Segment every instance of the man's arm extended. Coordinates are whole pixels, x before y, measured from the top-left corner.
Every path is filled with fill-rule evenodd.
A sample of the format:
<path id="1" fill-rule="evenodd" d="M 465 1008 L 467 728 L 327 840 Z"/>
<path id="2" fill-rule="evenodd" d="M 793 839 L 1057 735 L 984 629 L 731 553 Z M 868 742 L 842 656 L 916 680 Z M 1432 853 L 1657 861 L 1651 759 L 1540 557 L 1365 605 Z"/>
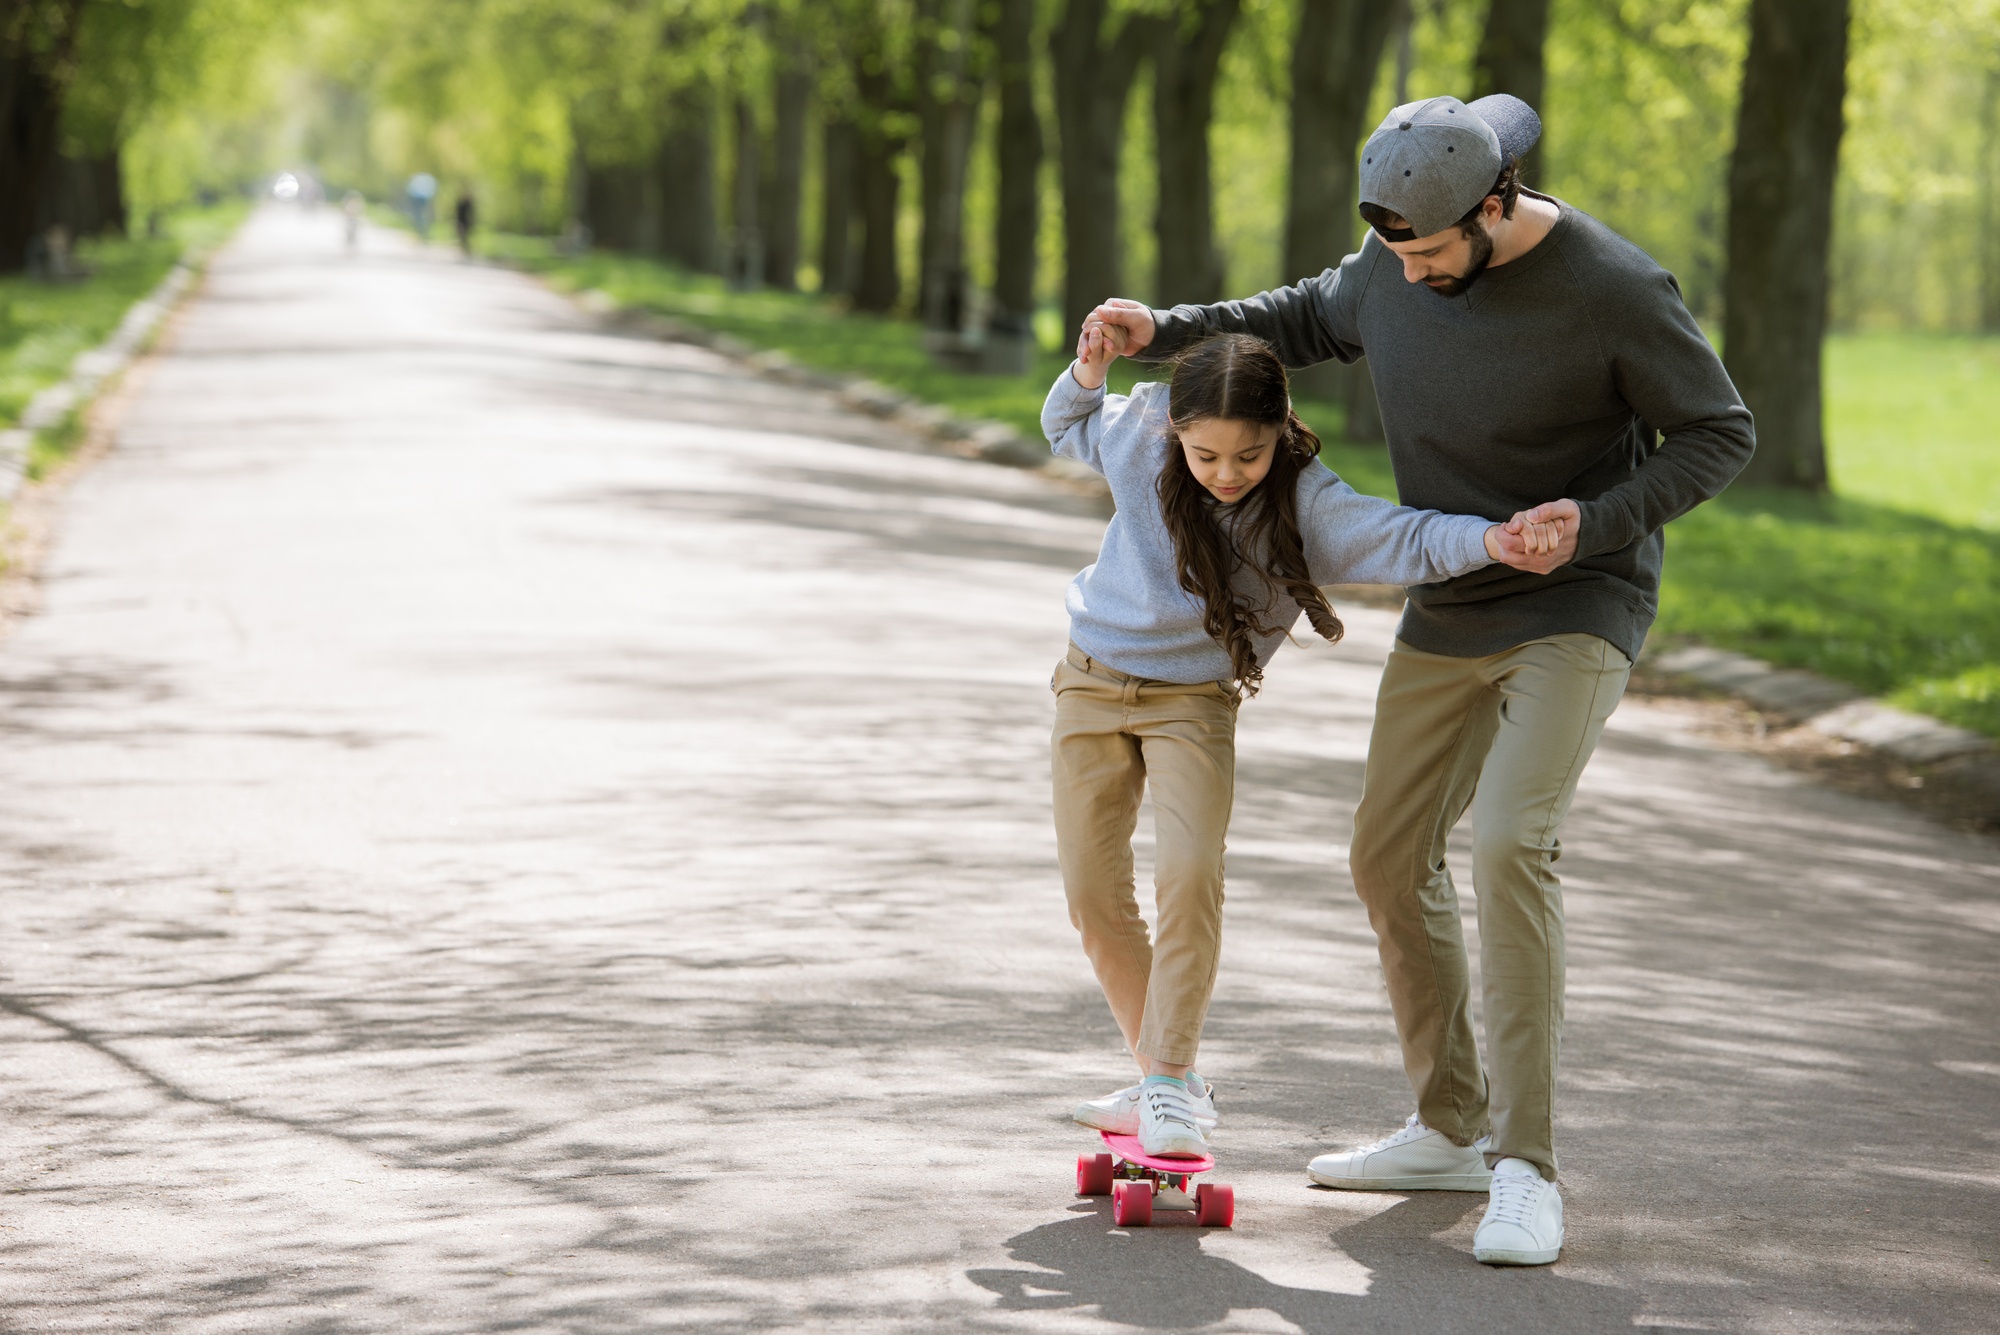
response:
<path id="1" fill-rule="evenodd" d="M 1643 539 L 1722 490 L 1749 461 L 1755 446 L 1753 422 L 1719 359 L 1685 306 L 1673 278 L 1661 271 L 1650 282 L 1633 307 L 1597 322 L 1619 392 L 1644 422 L 1664 433 L 1662 442 L 1629 479 L 1581 505 L 1578 555 L 1585 557 L 1615 551 Z"/>
<path id="2" fill-rule="evenodd" d="M 1271 290 L 1242 300 L 1203 306 L 1182 305 L 1162 312 L 1125 299 L 1113 299 L 1097 307 L 1085 321 L 1115 326 L 1124 332 L 1123 354 L 1141 360 L 1164 360 L 1209 335 L 1225 332 L 1250 333 L 1270 343 L 1288 367 L 1302 367 L 1334 359 L 1350 363 L 1362 355 L 1359 333 L 1352 316 L 1353 299 L 1365 277 L 1366 249 L 1334 268 L 1289 287 Z"/>

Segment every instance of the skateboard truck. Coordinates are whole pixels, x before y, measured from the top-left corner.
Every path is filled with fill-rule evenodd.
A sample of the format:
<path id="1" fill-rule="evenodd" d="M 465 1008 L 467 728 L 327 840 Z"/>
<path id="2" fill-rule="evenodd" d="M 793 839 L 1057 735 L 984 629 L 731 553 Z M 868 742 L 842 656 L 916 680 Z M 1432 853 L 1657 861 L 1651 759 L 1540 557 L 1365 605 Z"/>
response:
<path id="1" fill-rule="evenodd" d="M 1148 1226 L 1155 1210 L 1194 1211 L 1198 1227 L 1232 1227 L 1234 1214 L 1234 1189 L 1220 1183 L 1202 1183 L 1189 1192 L 1190 1178 L 1214 1168 L 1212 1155 L 1199 1158 L 1164 1158 L 1145 1154 L 1136 1137 L 1100 1132 L 1110 1152 L 1079 1155 L 1077 1163 L 1077 1193 L 1081 1196 L 1112 1196 L 1114 1225 L 1121 1227 Z"/>

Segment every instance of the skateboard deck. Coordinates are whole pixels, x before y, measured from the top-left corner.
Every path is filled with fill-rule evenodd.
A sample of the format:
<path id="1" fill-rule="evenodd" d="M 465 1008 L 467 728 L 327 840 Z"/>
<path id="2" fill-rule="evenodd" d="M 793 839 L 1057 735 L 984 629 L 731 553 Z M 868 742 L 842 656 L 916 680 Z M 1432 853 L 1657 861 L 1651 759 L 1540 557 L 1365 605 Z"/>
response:
<path id="1" fill-rule="evenodd" d="M 1079 1155 L 1077 1166 L 1077 1194 L 1084 1196 L 1112 1195 L 1114 1224 L 1123 1228 L 1150 1225 L 1154 1210 L 1194 1211 L 1198 1227 L 1230 1227 L 1234 1221 L 1234 1188 L 1218 1183 L 1204 1183 L 1189 1193 L 1189 1178 L 1214 1169 L 1215 1159 L 1209 1155 L 1193 1158 L 1146 1155 L 1137 1137 L 1105 1131 L 1099 1133 L 1108 1153 Z"/>
<path id="2" fill-rule="evenodd" d="M 1152 1156 L 1145 1153 L 1138 1137 L 1101 1130 L 1100 1135 L 1104 1143 L 1118 1159 L 1163 1173 L 1193 1175 L 1213 1170 L 1215 1162 L 1211 1155 L 1196 1157 L 1178 1157 Z"/>

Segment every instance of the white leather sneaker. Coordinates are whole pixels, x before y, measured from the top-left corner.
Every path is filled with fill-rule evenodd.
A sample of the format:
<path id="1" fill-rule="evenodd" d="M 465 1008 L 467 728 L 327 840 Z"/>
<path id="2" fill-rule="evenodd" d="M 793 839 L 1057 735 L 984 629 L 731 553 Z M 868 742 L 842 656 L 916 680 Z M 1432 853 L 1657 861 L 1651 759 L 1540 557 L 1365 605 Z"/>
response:
<path id="1" fill-rule="evenodd" d="M 1322 1185 L 1349 1190 L 1434 1190 L 1487 1191 L 1493 1177 L 1478 1146 L 1458 1146 L 1441 1133 L 1425 1127 L 1414 1113 L 1399 1132 L 1358 1149 L 1315 1157 L 1308 1166 L 1309 1179 Z"/>
<path id="2" fill-rule="evenodd" d="M 1208 1155 L 1208 1146 L 1197 1120 L 1192 1093 L 1179 1083 L 1153 1082 L 1141 1084 L 1139 1100 L 1140 1122 L 1138 1137 L 1143 1151 L 1151 1156 L 1199 1158 Z"/>
<path id="3" fill-rule="evenodd" d="M 1490 1203 L 1474 1236 L 1474 1259 L 1489 1265 L 1547 1265 L 1559 1259 L 1564 1241 L 1563 1205 L 1557 1185 L 1544 1179 L 1537 1168 L 1523 1159 L 1503 1158 L 1493 1171 Z"/>
<path id="4" fill-rule="evenodd" d="M 1138 1135 L 1140 1126 L 1140 1085 L 1135 1084 L 1098 1099 L 1081 1102 L 1074 1108 L 1073 1119 L 1081 1125 L 1117 1134 Z M 1205 1132 L 1214 1130 L 1219 1120 L 1213 1101 L 1213 1086 L 1191 1074 L 1189 1078 L 1189 1095 L 1197 1125 Z"/>

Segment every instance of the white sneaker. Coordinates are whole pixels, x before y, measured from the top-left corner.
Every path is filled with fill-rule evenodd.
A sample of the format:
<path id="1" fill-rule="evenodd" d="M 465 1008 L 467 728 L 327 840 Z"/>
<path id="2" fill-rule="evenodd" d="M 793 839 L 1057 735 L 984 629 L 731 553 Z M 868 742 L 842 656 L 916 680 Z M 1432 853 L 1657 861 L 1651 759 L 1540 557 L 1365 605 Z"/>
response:
<path id="1" fill-rule="evenodd" d="M 1098 1099 L 1081 1102 L 1074 1108 L 1073 1119 L 1081 1125 L 1118 1134 L 1138 1136 L 1140 1125 L 1140 1096 L 1142 1085 L 1135 1084 Z M 1205 1132 L 1214 1130 L 1219 1120 L 1213 1101 L 1214 1087 L 1190 1072 L 1189 1095 L 1197 1125 Z"/>
<path id="2" fill-rule="evenodd" d="M 1559 1259 L 1564 1241 L 1563 1205 L 1557 1185 L 1544 1179 L 1537 1168 L 1521 1158 L 1503 1158 L 1493 1171 L 1491 1199 L 1473 1240 L 1475 1260 L 1490 1265 L 1547 1265 Z"/>
<path id="3" fill-rule="evenodd" d="M 1192 1093 L 1180 1083 L 1153 1082 L 1141 1084 L 1139 1097 L 1140 1120 L 1138 1135 L 1142 1150 L 1149 1156 L 1197 1158 L 1207 1156 L 1208 1146 L 1198 1123 Z"/>
<path id="4" fill-rule="evenodd" d="M 1308 1166 L 1309 1179 L 1324 1186 L 1354 1190 L 1436 1190 L 1487 1191 L 1493 1177 L 1478 1146 L 1458 1146 L 1441 1133 L 1428 1128 L 1413 1113 L 1400 1131 L 1366 1146 L 1345 1152 L 1315 1157 Z"/>

